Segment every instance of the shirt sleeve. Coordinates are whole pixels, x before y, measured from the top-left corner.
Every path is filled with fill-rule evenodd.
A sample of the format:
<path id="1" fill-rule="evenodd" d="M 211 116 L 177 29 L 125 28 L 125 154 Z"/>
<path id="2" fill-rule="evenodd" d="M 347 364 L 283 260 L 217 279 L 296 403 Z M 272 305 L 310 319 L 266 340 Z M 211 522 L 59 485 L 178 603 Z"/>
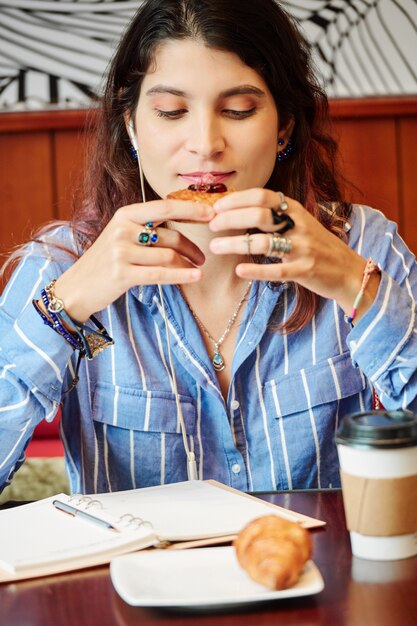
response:
<path id="1" fill-rule="evenodd" d="M 35 426 L 43 419 L 52 420 L 56 414 L 61 397 L 64 380 L 69 361 L 74 353 L 72 347 L 57 333 L 45 324 L 32 303 L 32 299 L 39 299 L 41 289 L 53 279 L 61 275 L 70 264 L 68 256 L 60 252 L 61 262 L 54 261 L 47 244 L 29 243 L 26 253 L 4 289 L 0 302 L 0 490 L 11 481 L 13 473 L 24 462 L 24 451 L 33 433 Z"/>
<path id="2" fill-rule="evenodd" d="M 396 225 L 376 211 L 360 207 L 360 235 L 356 240 L 353 247 L 366 258 L 372 257 L 381 269 L 381 281 L 375 300 L 366 313 L 353 328 L 348 336 L 348 344 L 354 364 L 360 367 L 374 387 L 384 407 L 389 410 L 409 409 L 417 411 L 417 328 L 416 309 L 417 287 L 417 268 L 415 256 L 410 252 L 398 233 Z"/>

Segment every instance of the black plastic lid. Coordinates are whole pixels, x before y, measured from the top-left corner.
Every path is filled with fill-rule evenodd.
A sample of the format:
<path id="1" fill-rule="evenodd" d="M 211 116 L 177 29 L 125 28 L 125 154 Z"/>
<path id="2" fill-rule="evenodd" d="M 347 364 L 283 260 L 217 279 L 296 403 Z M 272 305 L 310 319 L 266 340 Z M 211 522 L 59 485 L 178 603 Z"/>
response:
<path id="1" fill-rule="evenodd" d="M 400 447 L 417 446 L 417 415 L 407 411 L 369 411 L 346 415 L 343 419 L 336 436 L 336 443 L 357 447 L 382 448 L 393 448 Z"/>

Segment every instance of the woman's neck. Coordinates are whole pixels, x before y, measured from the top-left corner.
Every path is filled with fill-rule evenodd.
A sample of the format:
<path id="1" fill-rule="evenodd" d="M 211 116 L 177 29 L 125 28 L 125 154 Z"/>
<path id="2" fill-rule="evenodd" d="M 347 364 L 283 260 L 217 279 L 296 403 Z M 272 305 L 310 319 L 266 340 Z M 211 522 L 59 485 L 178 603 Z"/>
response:
<path id="1" fill-rule="evenodd" d="M 170 227 L 180 232 L 189 239 L 202 250 L 206 258 L 205 263 L 201 267 L 203 275 L 202 279 L 196 283 L 185 285 L 184 291 L 190 291 L 190 289 L 196 294 L 216 293 L 218 297 L 222 297 L 223 294 L 232 293 L 236 290 L 240 290 L 242 284 L 247 282 L 236 275 L 235 269 L 238 263 L 247 261 L 247 257 L 243 255 L 216 255 L 212 253 L 209 247 L 210 242 L 213 238 L 221 236 L 236 236 L 240 234 L 235 231 L 218 233 L 214 233 L 210 231 L 207 225 L 175 223 L 171 222 Z"/>

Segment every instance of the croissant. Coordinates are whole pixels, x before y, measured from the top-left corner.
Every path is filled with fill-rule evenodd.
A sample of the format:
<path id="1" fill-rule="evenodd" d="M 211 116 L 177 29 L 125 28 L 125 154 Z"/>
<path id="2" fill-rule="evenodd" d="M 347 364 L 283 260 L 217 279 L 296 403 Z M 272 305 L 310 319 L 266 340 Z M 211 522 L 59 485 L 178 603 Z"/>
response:
<path id="1" fill-rule="evenodd" d="M 290 587 L 296 583 L 306 562 L 311 558 L 312 550 L 312 544 L 309 532 L 297 523 L 291 522 L 275 515 L 268 515 L 256 519 L 249 523 L 238 535 L 233 544 L 235 548 L 238 561 L 242 567 L 252 579 L 270 589 L 275 590 L 284 589 Z"/>

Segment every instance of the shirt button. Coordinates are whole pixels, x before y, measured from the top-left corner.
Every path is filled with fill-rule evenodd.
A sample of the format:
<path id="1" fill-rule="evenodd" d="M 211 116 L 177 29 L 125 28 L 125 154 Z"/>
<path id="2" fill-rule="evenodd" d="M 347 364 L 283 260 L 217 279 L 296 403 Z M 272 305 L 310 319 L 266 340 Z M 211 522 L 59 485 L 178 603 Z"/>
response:
<path id="1" fill-rule="evenodd" d="M 240 405 L 240 404 L 237 400 L 233 400 L 231 403 L 231 408 L 234 410 L 238 409 Z"/>
<path id="2" fill-rule="evenodd" d="M 240 473 L 241 469 L 241 468 L 240 464 L 236 463 L 232 465 L 231 469 L 234 474 L 236 474 Z"/>

